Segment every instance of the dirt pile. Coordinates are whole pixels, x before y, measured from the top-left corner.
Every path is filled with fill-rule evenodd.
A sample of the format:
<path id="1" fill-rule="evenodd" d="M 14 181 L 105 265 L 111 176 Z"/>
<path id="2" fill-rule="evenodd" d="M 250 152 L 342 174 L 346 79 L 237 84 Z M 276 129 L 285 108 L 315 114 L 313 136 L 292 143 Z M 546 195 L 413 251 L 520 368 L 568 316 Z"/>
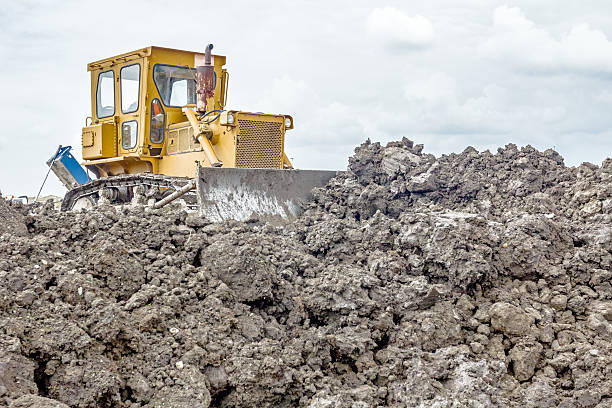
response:
<path id="1" fill-rule="evenodd" d="M 422 147 L 405 140 L 384 147 L 365 142 L 350 160 L 349 170 L 315 192 L 315 199 L 300 219 L 281 228 L 257 222 L 216 224 L 182 211 L 102 207 L 86 213 L 57 213 L 49 209 L 26 218 L 28 236 L 3 234 L 0 246 L 0 402 L 15 407 L 198 407 L 263 406 L 346 407 L 397 406 L 450 407 L 608 407 L 612 402 L 612 161 L 567 169 L 558 153 L 508 145 L 494 154 L 470 150 L 438 158 L 422 153 Z"/>
<path id="2" fill-rule="evenodd" d="M 27 234 L 27 230 L 23 215 L 13 207 L 0 195 L 0 235 L 5 234 L 9 234 L 23 236 Z"/>

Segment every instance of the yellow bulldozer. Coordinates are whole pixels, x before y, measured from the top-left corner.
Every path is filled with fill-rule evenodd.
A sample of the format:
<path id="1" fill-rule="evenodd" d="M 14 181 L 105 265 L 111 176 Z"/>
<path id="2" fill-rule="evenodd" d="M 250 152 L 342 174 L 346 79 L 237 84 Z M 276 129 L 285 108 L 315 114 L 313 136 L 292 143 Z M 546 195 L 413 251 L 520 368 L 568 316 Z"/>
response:
<path id="1" fill-rule="evenodd" d="M 313 187 L 324 185 L 337 172 L 312 170 L 295 170 L 284 150 L 285 134 L 295 126 L 290 115 L 245 112 L 226 108 L 229 74 L 225 67 L 227 57 L 212 54 L 213 45 L 209 44 L 202 53 L 153 46 L 90 63 L 86 66 L 91 74 L 91 101 L 92 113 L 82 131 L 82 167 L 62 145 L 47 163 L 68 189 L 62 204 L 63 211 L 90 206 L 102 201 L 121 204 L 140 200 L 156 208 L 180 197 L 187 206 L 197 206 L 201 214 L 215 221 L 229 219 L 245 220 L 253 216 L 294 217 L 299 213 L 302 202 L 307 200 Z"/>

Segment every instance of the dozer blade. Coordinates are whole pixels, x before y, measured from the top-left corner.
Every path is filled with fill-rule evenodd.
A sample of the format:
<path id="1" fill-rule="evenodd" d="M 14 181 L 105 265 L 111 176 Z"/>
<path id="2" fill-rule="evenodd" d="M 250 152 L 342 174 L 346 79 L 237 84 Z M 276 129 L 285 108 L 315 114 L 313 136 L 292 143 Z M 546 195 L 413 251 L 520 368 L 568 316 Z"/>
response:
<path id="1" fill-rule="evenodd" d="M 215 222 L 231 219 L 241 221 L 254 217 L 267 220 L 294 219 L 301 213 L 303 203 L 311 199 L 311 190 L 315 187 L 324 186 L 332 177 L 336 176 L 337 171 L 266 169 L 226 168 L 215 168 L 199 167 L 196 179 L 196 187 L 201 215 Z"/>

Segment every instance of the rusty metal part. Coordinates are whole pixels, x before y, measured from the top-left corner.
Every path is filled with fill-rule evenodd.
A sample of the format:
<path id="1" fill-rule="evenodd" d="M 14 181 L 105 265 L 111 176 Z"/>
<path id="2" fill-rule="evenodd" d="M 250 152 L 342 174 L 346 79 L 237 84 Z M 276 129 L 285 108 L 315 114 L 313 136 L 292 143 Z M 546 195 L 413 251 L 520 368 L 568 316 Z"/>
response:
<path id="1" fill-rule="evenodd" d="M 215 85 L 215 78 L 214 67 L 212 64 L 212 58 L 211 51 L 213 47 L 213 44 L 208 44 L 205 51 L 205 59 L 204 66 L 196 66 L 197 100 L 197 110 L 202 113 L 206 112 L 207 108 L 207 99 L 214 97 Z"/>

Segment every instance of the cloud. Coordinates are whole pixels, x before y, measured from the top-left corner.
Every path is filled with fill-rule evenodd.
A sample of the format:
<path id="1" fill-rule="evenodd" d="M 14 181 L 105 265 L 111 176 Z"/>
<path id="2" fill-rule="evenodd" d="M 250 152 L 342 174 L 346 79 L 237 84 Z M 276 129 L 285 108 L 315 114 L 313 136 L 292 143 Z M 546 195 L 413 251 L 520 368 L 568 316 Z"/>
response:
<path id="1" fill-rule="evenodd" d="M 414 79 L 408 82 L 404 87 L 404 97 L 408 100 L 423 102 L 434 105 L 448 104 L 456 99 L 457 85 L 455 80 L 445 73 L 439 72 L 435 72 L 425 78 Z"/>
<path id="2" fill-rule="evenodd" d="M 390 7 L 378 8 L 371 11 L 366 20 L 366 28 L 368 35 L 375 39 L 382 41 L 385 45 L 390 46 L 404 48 L 421 48 L 432 44 L 434 37 L 434 28 L 431 22 L 426 18 L 420 15 L 409 16 L 397 9 Z"/>
<path id="3" fill-rule="evenodd" d="M 527 96 L 521 89 L 514 89 L 496 82 L 484 83 L 476 89 L 468 90 L 461 86 L 463 81 L 446 72 L 433 72 L 427 75 L 407 79 L 403 88 L 404 108 L 401 116 L 402 122 L 394 126 L 398 129 L 405 129 L 413 132 L 440 135 L 496 135 L 509 134 L 523 127 L 525 123 L 538 123 L 545 126 L 553 126 L 566 119 L 567 114 L 566 108 L 547 95 L 543 97 L 528 96 L 532 89 L 526 88 Z"/>
<path id="4" fill-rule="evenodd" d="M 272 80 L 271 86 L 263 92 L 260 98 L 253 104 L 259 109 L 271 113 L 285 113 L 293 115 L 296 127 L 291 136 L 291 141 L 306 144 L 318 143 L 322 145 L 340 145 L 350 143 L 357 138 L 362 139 L 366 138 L 363 128 L 363 121 L 356 108 L 336 99 L 329 99 L 321 96 L 307 81 L 294 79 L 289 75 L 285 74 Z"/>
<path id="5" fill-rule="evenodd" d="M 273 112 L 292 112 L 302 104 L 306 103 L 310 103 L 318 97 L 307 84 L 304 80 L 296 80 L 287 74 L 281 75 L 283 76 L 272 79 L 271 83 L 263 92 L 255 104 L 256 109 Z"/>
<path id="6" fill-rule="evenodd" d="M 514 7 L 502 6 L 495 9 L 493 16 L 493 25 L 490 37 L 480 45 L 479 50 L 483 56 L 500 60 L 522 69 L 540 73 L 550 72 L 555 73 L 569 72 L 582 73 L 612 73 L 612 44 L 603 32 L 592 28 L 587 24 L 578 24 L 556 38 L 550 31 L 528 19 L 520 8 Z"/>

